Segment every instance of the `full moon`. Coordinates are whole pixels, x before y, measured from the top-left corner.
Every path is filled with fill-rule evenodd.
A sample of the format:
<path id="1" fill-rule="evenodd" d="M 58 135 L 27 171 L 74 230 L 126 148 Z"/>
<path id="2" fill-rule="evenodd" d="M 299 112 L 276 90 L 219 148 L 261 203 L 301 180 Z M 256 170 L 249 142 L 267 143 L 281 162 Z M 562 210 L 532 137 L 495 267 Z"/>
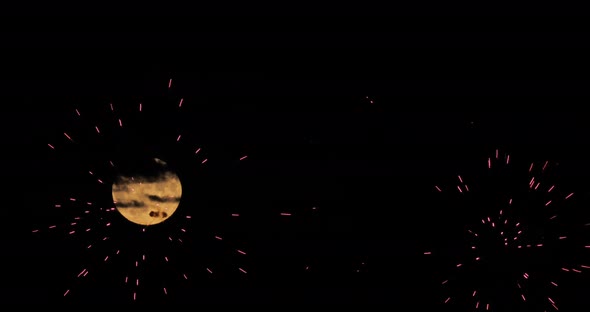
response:
<path id="1" fill-rule="evenodd" d="M 181 183 L 176 173 L 169 169 L 167 163 L 157 158 L 153 158 L 142 165 L 129 174 L 119 174 L 116 178 L 112 186 L 112 191 L 113 201 L 119 213 L 128 220 L 136 224 L 149 226 L 164 222 L 172 216 L 178 207 L 182 193 L 182 188 Z"/>

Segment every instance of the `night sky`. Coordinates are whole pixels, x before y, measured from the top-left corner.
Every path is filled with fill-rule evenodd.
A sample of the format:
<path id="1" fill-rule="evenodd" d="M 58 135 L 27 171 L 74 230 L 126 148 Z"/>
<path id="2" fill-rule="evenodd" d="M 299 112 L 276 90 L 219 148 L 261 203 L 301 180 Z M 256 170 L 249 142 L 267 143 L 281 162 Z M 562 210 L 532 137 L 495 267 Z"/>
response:
<path id="1" fill-rule="evenodd" d="M 588 48 L 582 44 L 588 34 L 561 31 L 529 33 L 524 27 L 506 31 L 479 25 L 468 31 L 456 26 L 410 32 L 399 25 L 418 25 L 421 20 L 408 19 L 370 20 L 357 30 L 265 29 L 262 22 L 241 31 L 204 31 L 201 22 L 182 21 L 156 31 L 156 25 L 139 31 L 107 29 L 79 32 L 59 26 L 45 31 L 4 33 L 10 59 L 2 75 L 4 133 L 9 137 L 12 162 L 5 165 L 8 182 L 26 193 L 10 208 L 20 216 L 7 221 L 3 258 L 16 262 L 4 271 L 9 279 L 0 286 L 8 300 L 23 304 L 132 304 L 135 291 L 138 303 L 196 304 L 297 303 L 352 303 L 389 305 L 404 310 L 473 311 L 473 304 L 465 299 L 442 304 L 446 297 L 469 297 L 474 288 L 496 295 L 490 304 L 498 309 L 550 311 L 545 286 L 534 286 L 546 276 L 560 284 L 550 295 L 564 312 L 586 310 L 590 269 L 578 273 L 561 271 L 561 267 L 590 266 L 590 218 L 588 116 L 583 110 L 588 102 Z M 533 271 L 525 303 L 514 284 L 507 290 L 500 276 L 466 266 L 466 274 L 452 274 L 456 260 L 465 254 L 466 229 L 497 208 L 494 200 L 504 196 L 527 197 L 528 170 L 531 162 L 542 166 L 546 160 L 551 166 L 547 173 L 565 195 L 574 192 L 553 224 L 548 222 L 544 206 L 523 208 L 523 215 L 547 241 L 565 232 L 568 237 L 560 246 L 507 259 L 491 252 L 495 270 L 515 276 L 523 266 Z M 112 225 L 105 232 L 104 221 L 90 213 L 72 236 L 68 234 L 72 218 L 92 209 L 112 207 L 111 186 L 114 170 L 109 161 L 140 159 L 157 156 L 176 170 L 183 184 L 183 197 L 174 217 L 145 231 L 111 211 Z M 480 191 L 467 202 L 460 200 L 457 192 L 438 193 L 435 184 L 454 190 L 458 173 Z M 510 154 L 512 170 L 492 177 L 485 161 L 497 151 Z M 450 294 L 440 283 L 453 275 L 458 281 Z M 88 276 L 75 277 L 86 267 Z M 145 254 L 138 270 L 133 266 Z"/>

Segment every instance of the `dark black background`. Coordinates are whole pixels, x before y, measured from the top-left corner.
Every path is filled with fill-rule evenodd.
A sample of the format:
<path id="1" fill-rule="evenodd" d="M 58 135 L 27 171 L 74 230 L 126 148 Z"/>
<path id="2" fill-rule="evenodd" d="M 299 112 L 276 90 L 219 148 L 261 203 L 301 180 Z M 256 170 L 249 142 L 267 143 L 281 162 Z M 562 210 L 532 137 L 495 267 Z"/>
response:
<path id="1" fill-rule="evenodd" d="M 186 18 L 81 18 L 57 19 L 34 31 L 12 27 L 13 31 L 3 33 L 5 52 L 2 82 L 4 131 L 11 143 L 4 156 L 16 156 L 5 172 L 21 196 L 9 210 L 19 212 L 19 218 L 8 221 L 4 257 L 11 263 L 5 271 L 8 281 L 2 287 L 12 300 L 22 303 L 129 303 L 133 290 L 121 282 L 136 250 L 147 250 L 157 258 L 166 253 L 178 256 L 174 267 L 162 267 L 162 261 L 147 262 L 153 278 L 138 293 L 141 302 L 176 303 L 370 303 L 439 311 L 445 297 L 440 287 L 444 260 L 425 261 L 422 252 L 436 247 L 452 258 L 463 227 L 474 220 L 439 199 L 432 186 L 461 172 L 469 176 L 498 147 L 519 159 L 559 162 L 560 179 L 577 194 L 575 215 L 564 228 L 589 223 L 587 182 L 588 86 L 587 34 L 575 18 L 362 17 L 320 18 Z M 101 233 L 73 238 L 62 231 L 47 232 L 46 227 L 69 216 L 51 207 L 57 200 L 71 196 L 108 202 L 108 194 L 84 173 L 91 167 L 108 177 L 109 168 L 103 163 L 123 148 L 153 151 L 177 166 L 188 196 L 179 209 L 190 211 L 194 218 L 184 245 L 170 244 L 164 236 L 184 221 L 179 218 L 154 231 L 148 243 L 133 238 L 125 223 L 114 229 L 112 242 L 88 252 L 85 238 L 101 238 Z M 587 275 L 574 278 L 566 277 L 559 297 L 561 310 L 583 310 Z M 102 267 L 102 252 L 109 252 L 121 245 L 122 259 Z M 201 167 L 192 154 L 199 145 L 208 153 L 209 164 Z M 126 125 L 120 130 L 107 105 L 112 101 Z M 565 261 L 588 260 L 588 252 L 563 254 Z M 93 268 L 85 281 L 74 278 L 86 262 Z M 100 124 L 105 140 L 93 137 L 92 124 Z M 73 134 L 78 142 L 69 146 L 62 132 Z M 578 234 L 579 244 L 589 243 L 587 230 Z M 227 239 L 220 245 L 211 238 L 218 231 Z M 164 282 L 171 293 L 167 302 L 160 292 Z M 247 256 L 236 256 L 235 247 L 249 251 Z M 181 96 L 185 99 L 181 113 L 175 108 Z M 547 272 L 559 274 L 559 266 L 547 266 Z M 208 276 L 204 267 L 216 267 L 216 274 Z M 138 102 L 144 103 L 144 113 L 137 115 Z M 248 269 L 247 276 L 236 271 L 239 265 Z M 238 220 L 227 216 L 231 212 L 242 213 Z M 167 90 L 168 78 L 174 78 L 173 89 Z M 281 217 L 279 212 L 293 212 L 292 218 Z M 188 282 L 180 277 L 184 270 L 191 276 Z M 58 148 L 54 152 L 46 147 L 50 141 Z M 73 292 L 64 299 L 62 293 L 70 287 Z M 74 113 L 77 107 L 83 114 L 81 121 Z M 33 228 L 46 229 L 32 236 Z"/>

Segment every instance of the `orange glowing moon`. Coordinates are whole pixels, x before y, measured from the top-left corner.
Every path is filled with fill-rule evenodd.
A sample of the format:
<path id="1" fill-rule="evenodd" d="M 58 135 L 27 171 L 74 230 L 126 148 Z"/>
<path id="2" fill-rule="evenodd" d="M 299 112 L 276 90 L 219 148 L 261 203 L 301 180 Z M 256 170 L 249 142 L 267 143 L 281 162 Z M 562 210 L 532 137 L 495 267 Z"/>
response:
<path id="1" fill-rule="evenodd" d="M 112 186 L 112 194 L 116 209 L 124 218 L 134 223 L 147 226 L 162 223 L 171 217 L 177 209 L 182 195 L 182 188 L 180 180 L 174 171 L 169 170 L 166 163 L 158 158 L 154 158 L 151 164 L 157 170 L 151 170 L 150 173 L 139 174 L 135 174 L 131 176 L 123 175 L 118 175 Z"/>

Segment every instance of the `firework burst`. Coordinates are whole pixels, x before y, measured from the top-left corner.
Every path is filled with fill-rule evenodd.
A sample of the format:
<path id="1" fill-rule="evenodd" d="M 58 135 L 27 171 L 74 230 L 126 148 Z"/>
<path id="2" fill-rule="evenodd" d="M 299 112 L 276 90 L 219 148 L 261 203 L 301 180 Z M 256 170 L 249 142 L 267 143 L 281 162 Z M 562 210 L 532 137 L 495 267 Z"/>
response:
<path id="1" fill-rule="evenodd" d="M 481 173 L 476 176 L 457 175 L 453 181 L 434 186 L 433 190 L 443 200 L 448 200 L 448 205 L 472 218 L 474 222 L 465 228 L 466 239 L 460 249 L 453 248 L 452 252 L 431 250 L 425 251 L 424 256 L 433 257 L 447 264 L 450 270 L 447 277 L 440 281 L 444 293 L 440 302 L 468 311 L 538 310 L 542 311 L 559 310 L 560 287 L 565 274 L 577 275 L 590 268 L 589 263 L 579 263 L 565 259 L 568 253 L 581 251 L 588 246 L 579 243 L 580 228 L 586 225 L 572 216 L 576 199 L 575 193 L 561 187 L 556 182 L 555 164 L 549 161 L 533 162 L 527 164 L 518 162 L 515 166 L 511 155 L 497 150 L 481 164 Z"/>
<path id="2" fill-rule="evenodd" d="M 171 221 L 156 225 L 131 223 L 118 213 L 117 204 L 112 197 L 111 188 L 121 170 L 124 162 L 135 161 L 126 155 L 132 149 L 140 148 L 141 153 L 165 150 L 169 157 L 181 158 L 192 167 L 184 172 L 178 172 L 181 177 L 193 174 L 203 175 L 203 171 L 210 164 L 208 148 L 190 143 L 191 134 L 178 127 L 157 133 L 149 131 L 160 117 L 180 116 L 188 103 L 183 97 L 174 96 L 174 85 L 171 78 L 162 89 L 164 95 L 154 100 L 134 101 L 106 102 L 99 109 L 76 107 L 59 127 L 63 127 L 63 133 L 46 144 L 51 156 L 74 168 L 76 181 L 66 196 L 53 202 L 50 207 L 62 218 L 46 226 L 39 226 L 32 230 L 34 235 L 58 235 L 74 241 L 81 248 L 79 267 L 71 268 L 71 286 L 61 291 L 64 297 L 69 298 L 75 295 L 82 281 L 91 278 L 96 282 L 123 286 L 123 295 L 131 301 L 148 301 L 156 293 L 166 297 L 173 292 L 172 287 L 182 282 L 186 283 L 199 273 L 190 268 L 187 256 L 191 254 L 197 241 L 192 238 L 201 234 L 209 244 L 220 244 L 224 254 L 231 258 L 233 273 L 245 276 L 248 272 L 247 262 L 243 260 L 247 255 L 246 251 L 232 242 L 232 238 L 214 230 L 210 233 L 199 232 L 188 235 L 194 227 L 195 220 L 191 211 L 193 207 L 183 206 L 181 201 Z M 210 261 L 199 269 L 202 275 L 215 276 L 219 264 Z M 230 157 L 230 162 L 241 163 L 249 157 L 243 154 L 237 154 Z M 236 213 L 208 223 L 223 223 L 240 215 Z M 148 144 L 149 136 L 162 137 Z M 106 278 L 104 272 L 115 272 Z M 132 158 L 139 154 L 134 152 Z"/>

